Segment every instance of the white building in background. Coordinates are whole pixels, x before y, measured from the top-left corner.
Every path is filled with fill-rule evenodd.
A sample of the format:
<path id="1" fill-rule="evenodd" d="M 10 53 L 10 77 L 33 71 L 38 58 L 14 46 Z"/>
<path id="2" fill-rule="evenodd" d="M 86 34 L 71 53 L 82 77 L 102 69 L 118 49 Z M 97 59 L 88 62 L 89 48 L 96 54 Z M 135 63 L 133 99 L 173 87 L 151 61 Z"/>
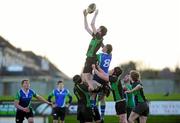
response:
<path id="1" fill-rule="evenodd" d="M 14 67 L 15 69 L 18 68 L 22 67 L 22 68 L 26 67 L 31 68 L 35 70 L 40 70 L 40 67 L 37 65 L 36 65 L 34 60 L 26 56 L 22 51 L 18 51 L 14 49 L 12 49 L 8 47 L 4 47 L 3 52 L 2 50 L 0 51 L 1 53 L 0 52 L 1 56 L 0 59 L 2 66 L 6 68 L 6 69 L 11 68 L 11 71 Z"/>
<path id="2" fill-rule="evenodd" d="M 43 57 L 45 58 L 42 58 L 41 63 L 41 69 L 44 71 L 48 71 L 49 69 L 49 60 L 48 62 L 47 58 Z"/>
<path id="3" fill-rule="evenodd" d="M 28 68 L 38 71 L 48 71 L 50 68 L 48 59 L 47 59 L 44 57 L 38 56 L 34 54 L 34 53 L 30 51 L 31 52 L 25 52 L 20 49 L 16 48 L 7 41 L 1 37 L 0 38 L 0 69 L 5 68 L 7 70 L 19 70 L 25 68 L 25 67 Z"/>
<path id="4" fill-rule="evenodd" d="M 20 83 L 23 79 L 27 79 L 31 81 L 31 87 L 39 91 L 37 92 L 44 95 L 51 91 L 54 87 L 56 82 L 60 79 L 67 80 L 68 82 L 69 78 L 68 76 L 67 76 L 62 72 L 45 57 L 39 56 L 35 54 L 31 51 L 22 51 L 22 50 L 15 47 L 7 41 L 0 36 L 0 96 L 3 95 L 14 95 L 16 92 L 18 88 L 19 90 Z"/>

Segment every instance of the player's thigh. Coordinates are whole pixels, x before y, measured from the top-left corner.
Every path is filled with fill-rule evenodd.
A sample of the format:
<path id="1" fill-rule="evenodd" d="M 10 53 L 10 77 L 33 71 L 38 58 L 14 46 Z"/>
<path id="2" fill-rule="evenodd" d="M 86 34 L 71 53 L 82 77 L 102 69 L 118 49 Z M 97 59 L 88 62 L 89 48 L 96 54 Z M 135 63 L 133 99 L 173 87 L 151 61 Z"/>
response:
<path id="1" fill-rule="evenodd" d="M 60 108 L 60 110 L 58 116 L 59 116 L 61 121 L 64 121 L 65 120 L 66 112 L 66 108 L 64 107 L 65 108 Z"/>
<path id="2" fill-rule="evenodd" d="M 56 107 L 54 107 L 52 111 L 53 120 L 58 120 L 58 116 L 59 112 L 58 114 L 58 108 Z"/>
<path id="3" fill-rule="evenodd" d="M 121 123 L 127 123 L 127 116 L 125 112 L 124 114 L 120 114 L 119 116 Z"/>
<path id="4" fill-rule="evenodd" d="M 99 89 L 102 85 L 96 81 L 95 80 L 91 80 L 93 86 L 95 90 L 99 90 Z"/>
<path id="5" fill-rule="evenodd" d="M 82 111 L 82 115 L 84 119 L 85 122 L 92 122 L 93 120 L 93 113 L 91 108 L 87 108 L 86 106 L 85 110 Z"/>
<path id="6" fill-rule="evenodd" d="M 25 112 L 18 110 L 17 109 L 16 116 L 16 123 L 22 123 L 24 119 L 25 115 Z"/>
<path id="7" fill-rule="evenodd" d="M 82 80 L 86 82 L 93 79 L 91 78 L 93 77 L 91 73 L 82 73 Z"/>
<path id="8" fill-rule="evenodd" d="M 115 104 L 115 108 L 117 115 L 125 114 L 126 112 L 126 101 L 124 99 L 123 101 L 117 102 Z"/>

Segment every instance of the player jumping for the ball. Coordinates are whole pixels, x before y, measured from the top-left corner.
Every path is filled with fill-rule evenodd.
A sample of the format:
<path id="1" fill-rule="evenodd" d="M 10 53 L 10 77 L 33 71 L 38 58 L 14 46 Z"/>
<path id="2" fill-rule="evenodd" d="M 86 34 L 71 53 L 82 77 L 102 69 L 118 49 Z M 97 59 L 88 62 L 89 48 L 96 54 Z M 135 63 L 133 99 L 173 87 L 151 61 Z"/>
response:
<path id="1" fill-rule="evenodd" d="M 89 28 L 87 20 L 87 16 L 88 14 L 86 10 L 83 11 L 84 17 L 84 25 L 86 30 L 92 37 L 92 39 L 89 45 L 89 47 L 86 54 L 87 57 L 86 58 L 85 66 L 84 67 L 82 76 L 85 82 L 86 81 L 88 83 L 89 87 L 90 90 L 94 90 L 96 88 L 92 86 L 95 84 L 93 84 L 92 75 L 92 64 L 96 64 L 97 60 L 96 53 L 99 49 L 102 45 L 103 47 L 103 38 L 106 34 L 107 32 L 107 28 L 103 26 L 101 26 L 97 29 L 95 26 L 95 24 L 96 18 L 98 14 L 98 10 L 95 11 L 94 16 L 92 20 L 91 25 L 92 30 Z"/>

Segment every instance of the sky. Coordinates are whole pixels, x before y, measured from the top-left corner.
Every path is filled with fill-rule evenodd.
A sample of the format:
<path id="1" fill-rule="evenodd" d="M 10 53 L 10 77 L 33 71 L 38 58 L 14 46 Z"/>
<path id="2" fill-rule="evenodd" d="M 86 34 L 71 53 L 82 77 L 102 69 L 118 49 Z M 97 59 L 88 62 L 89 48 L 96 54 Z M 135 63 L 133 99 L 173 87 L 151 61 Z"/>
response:
<path id="1" fill-rule="evenodd" d="M 91 37 L 84 29 L 83 14 L 83 10 L 91 3 L 95 3 L 97 8 L 99 11 L 96 21 L 96 27 L 103 25 L 108 28 L 107 34 L 104 38 L 104 44 L 110 43 L 113 47 L 112 58 L 110 69 L 118 65 L 129 61 L 133 61 L 141 63 L 140 68 L 146 68 L 161 69 L 167 67 L 174 69 L 176 65 L 180 65 L 180 4 L 179 0 L 0 0 L 0 35 L 2 36 L 12 44 L 17 47 L 27 51 L 28 50 L 32 51 L 38 55 L 45 56 L 63 72 L 70 77 L 76 74 L 80 74 L 84 65 L 87 50 Z M 88 17 L 88 22 L 90 23 L 93 16 L 91 13 Z"/>

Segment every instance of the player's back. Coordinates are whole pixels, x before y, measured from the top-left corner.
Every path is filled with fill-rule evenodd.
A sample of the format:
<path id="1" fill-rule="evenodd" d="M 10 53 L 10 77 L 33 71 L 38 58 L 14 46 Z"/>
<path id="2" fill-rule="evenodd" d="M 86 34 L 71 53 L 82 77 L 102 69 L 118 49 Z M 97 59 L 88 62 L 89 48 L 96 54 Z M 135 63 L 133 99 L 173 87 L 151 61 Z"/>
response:
<path id="1" fill-rule="evenodd" d="M 98 62 L 101 69 L 106 73 L 108 73 L 109 68 L 112 57 L 112 55 L 110 54 L 104 53 L 100 53 L 98 56 Z"/>

